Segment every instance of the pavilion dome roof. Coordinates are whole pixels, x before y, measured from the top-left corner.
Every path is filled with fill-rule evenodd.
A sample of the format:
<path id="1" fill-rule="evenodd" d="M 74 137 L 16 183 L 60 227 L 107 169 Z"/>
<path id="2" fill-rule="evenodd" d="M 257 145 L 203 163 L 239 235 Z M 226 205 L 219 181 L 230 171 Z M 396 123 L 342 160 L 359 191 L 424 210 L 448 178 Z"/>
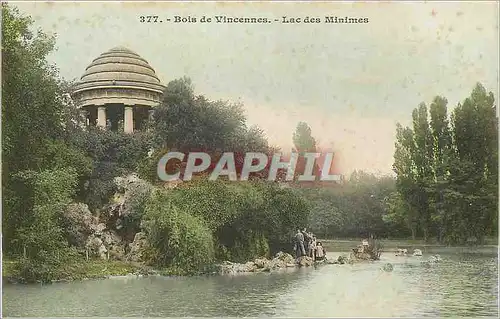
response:
<path id="1" fill-rule="evenodd" d="M 163 91 L 164 87 L 161 83 L 154 70 L 145 59 L 135 52 L 125 47 L 115 47 L 95 58 L 85 70 L 76 88 L 77 91 L 93 89 L 93 88 L 114 85 L 124 85 L 131 87 Z"/>
<path id="2" fill-rule="evenodd" d="M 156 75 L 154 70 L 147 61 L 136 53 L 124 47 L 115 47 L 108 51 L 103 53 L 98 57 L 86 68 L 85 72 L 81 78 L 82 83 L 105 80 L 128 80 L 143 83 L 159 84 L 161 82 Z"/>

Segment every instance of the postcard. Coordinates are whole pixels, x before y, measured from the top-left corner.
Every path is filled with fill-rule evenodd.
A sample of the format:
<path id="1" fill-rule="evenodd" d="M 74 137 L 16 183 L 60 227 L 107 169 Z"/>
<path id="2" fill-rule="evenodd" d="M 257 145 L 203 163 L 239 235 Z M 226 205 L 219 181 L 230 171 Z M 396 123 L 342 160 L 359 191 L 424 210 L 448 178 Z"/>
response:
<path id="1" fill-rule="evenodd" d="M 202 2 L 90 1 L 2 2 L 2 210 L 2 315 L 6 317 L 171 317 L 397 317 L 498 317 L 498 193 L 499 1 L 426 2 L 206 1 Z"/>

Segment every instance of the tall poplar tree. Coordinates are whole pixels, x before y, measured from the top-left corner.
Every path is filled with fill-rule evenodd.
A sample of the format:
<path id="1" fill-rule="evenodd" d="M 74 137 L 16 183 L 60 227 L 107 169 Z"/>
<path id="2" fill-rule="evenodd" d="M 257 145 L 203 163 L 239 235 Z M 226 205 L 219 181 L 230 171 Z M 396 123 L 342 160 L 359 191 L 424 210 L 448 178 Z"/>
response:
<path id="1" fill-rule="evenodd" d="M 431 219 L 435 227 L 434 230 L 440 242 L 446 234 L 449 215 L 447 209 L 445 199 L 445 192 L 447 185 L 447 176 L 450 152 L 451 152 L 451 140 L 447 110 L 447 105 L 448 101 L 443 97 L 434 97 L 434 99 L 430 106 L 430 125 L 432 134 L 433 150 L 433 162 L 432 164 L 434 175 L 431 200 L 432 208 L 432 214 Z"/>
<path id="2" fill-rule="evenodd" d="M 429 124 L 428 117 L 427 106 L 423 102 L 418 108 L 413 111 L 412 115 L 413 119 L 414 145 L 412 154 L 416 167 L 416 184 L 417 208 L 424 238 L 427 240 L 431 226 L 431 208 L 429 204 L 432 190 L 433 180 L 433 160 L 434 156 L 432 135 Z"/>

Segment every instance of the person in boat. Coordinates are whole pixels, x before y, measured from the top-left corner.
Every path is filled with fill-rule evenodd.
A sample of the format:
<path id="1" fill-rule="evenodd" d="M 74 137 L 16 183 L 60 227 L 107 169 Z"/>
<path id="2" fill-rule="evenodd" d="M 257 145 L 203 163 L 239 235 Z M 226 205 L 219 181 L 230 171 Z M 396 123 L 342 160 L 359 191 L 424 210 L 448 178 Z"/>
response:
<path id="1" fill-rule="evenodd" d="M 316 247 L 316 237 L 312 236 L 311 243 L 310 241 L 308 255 L 310 257 L 315 261 Z"/>
<path id="2" fill-rule="evenodd" d="M 298 258 L 305 255 L 304 238 L 304 236 L 300 229 L 298 229 L 296 234 L 295 237 L 295 244 L 294 248 L 296 256 L 296 258 Z"/>
<path id="3" fill-rule="evenodd" d="M 316 251 L 315 260 L 317 261 L 321 261 L 325 259 L 326 257 L 326 251 L 322 245 L 322 243 L 318 241 L 316 245 Z"/>

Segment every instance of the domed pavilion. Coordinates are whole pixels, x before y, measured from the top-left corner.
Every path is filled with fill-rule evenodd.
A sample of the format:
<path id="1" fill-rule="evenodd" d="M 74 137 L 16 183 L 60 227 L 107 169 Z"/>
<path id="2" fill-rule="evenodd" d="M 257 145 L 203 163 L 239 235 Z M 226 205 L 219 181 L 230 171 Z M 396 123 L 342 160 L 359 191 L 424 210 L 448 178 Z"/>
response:
<path id="1" fill-rule="evenodd" d="M 110 129 L 114 131 L 123 130 L 127 133 L 143 129 L 146 122 L 153 108 L 159 104 L 165 88 L 161 83 L 154 70 L 147 61 L 136 53 L 124 47 L 116 47 L 100 55 L 88 66 L 80 80 L 70 93 L 75 105 L 85 111 L 88 125 L 97 126 Z"/>

